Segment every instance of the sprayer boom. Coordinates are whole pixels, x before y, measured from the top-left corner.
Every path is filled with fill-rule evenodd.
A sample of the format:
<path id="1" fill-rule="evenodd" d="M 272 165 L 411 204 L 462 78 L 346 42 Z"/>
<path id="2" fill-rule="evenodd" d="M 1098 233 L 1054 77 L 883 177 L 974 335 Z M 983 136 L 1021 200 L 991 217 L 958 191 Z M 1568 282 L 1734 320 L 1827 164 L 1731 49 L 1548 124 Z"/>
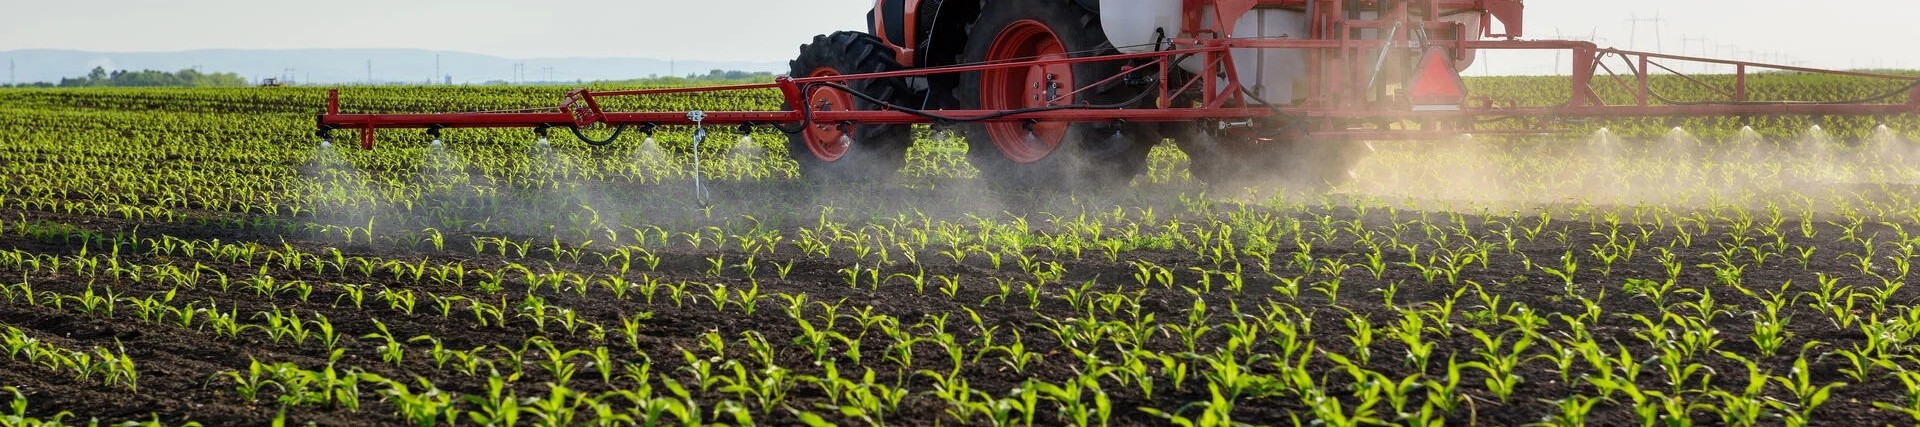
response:
<path id="1" fill-rule="evenodd" d="M 904 164 L 906 148 L 915 142 L 909 125 L 932 124 L 964 133 L 969 160 L 983 177 L 1017 187 L 1069 181 L 1127 182 L 1141 170 L 1150 146 L 1172 138 L 1188 155 L 1195 177 L 1210 183 L 1230 182 L 1244 173 L 1291 173 L 1287 180 L 1326 183 L 1344 180 L 1354 141 L 1452 138 L 1464 133 L 1479 135 L 1556 133 L 1570 122 L 1590 118 L 1710 116 L 1886 116 L 1920 114 L 1920 81 L 1917 77 L 1841 71 L 1603 48 L 1585 41 L 1523 40 L 1523 0 L 878 0 L 868 29 L 822 35 L 802 47 L 788 75 L 768 84 L 612 91 L 574 90 L 552 108 L 510 113 L 342 114 L 338 92 L 330 92 L 327 111 L 317 118 L 321 138 L 337 130 L 358 131 L 361 147 L 371 149 L 379 129 L 408 128 L 529 127 L 544 137 L 551 128 L 565 128 L 592 145 L 608 144 L 628 129 L 650 134 L 660 127 L 728 128 L 745 134 L 763 126 L 782 130 L 802 176 L 825 182 L 881 181 Z M 1565 104 L 1547 106 L 1502 100 L 1471 91 L 1459 75 L 1487 51 L 1559 51 L 1571 60 Z M 1853 100 L 1806 102 L 1760 99 L 1748 83 L 1758 73 L 1808 73 L 1876 82 L 1892 90 Z M 777 90 L 781 111 L 607 111 L 610 98 Z M 1724 71 L 1712 78 L 1681 73 L 1681 64 L 1711 66 Z M 579 131 L 596 125 L 616 128 L 612 137 L 591 140 Z M 1678 86 L 1691 91 L 1686 98 L 1659 89 Z"/>

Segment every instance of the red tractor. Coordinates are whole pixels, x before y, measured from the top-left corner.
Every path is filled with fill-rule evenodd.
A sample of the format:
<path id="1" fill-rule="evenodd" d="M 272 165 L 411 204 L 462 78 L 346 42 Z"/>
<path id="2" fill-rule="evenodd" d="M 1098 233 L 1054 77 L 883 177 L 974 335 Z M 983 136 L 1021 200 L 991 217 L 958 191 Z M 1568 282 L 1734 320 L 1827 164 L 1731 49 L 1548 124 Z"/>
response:
<path id="1" fill-rule="evenodd" d="M 1337 30 L 1331 25 L 1316 27 L 1312 18 L 1319 7 L 1331 15 L 1378 19 L 1402 7 L 1435 18 L 1420 37 L 1442 40 L 1477 40 L 1490 31 L 1481 24 L 1496 11 L 1504 11 L 1518 25 L 1519 0 L 1410 2 L 1251 1 L 1105 0 L 978 1 L 974 0 L 879 0 L 868 16 L 869 30 L 817 36 L 791 64 L 791 77 L 817 77 L 1148 52 L 1179 50 L 1181 37 L 1261 39 L 1309 39 Z M 1209 182 L 1284 177 L 1298 183 L 1325 184 L 1342 179 L 1363 145 L 1336 142 L 1308 144 L 1298 128 L 1263 126 L 1280 132 L 1221 138 L 1213 134 L 1235 126 L 1253 128 L 1250 122 L 1225 123 L 1205 120 L 1169 122 L 1116 120 L 1112 121 L 974 123 L 957 126 L 970 144 L 969 159 L 984 178 L 1013 187 L 1036 187 L 1072 183 L 1124 183 L 1142 171 L 1150 148 L 1170 137 L 1191 157 L 1194 176 Z M 1143 57 L 1126 60 L 1043 64 L 959 73 L 943 73 L 868 79 L 848 85 L 863 97 L 823 86 L 808 96 L 815 111 L 846 109 L 877 111 L 902 106 L 925 110 L 975 110 L 1020 111 L 1075 104 L 1140 109 L 1199 104 L 1203 95 L 1190 90 L 1159 97 L 1161 78 L 1187 82 L 1208 69 L 1201 58 L 1188 58 L 1161 72 L 1129 74 L 1130 70 L 1167 65 L 1164 57 Z M 789 146 L 805 175 L 825 179 L 868 179 L 897 170 L 913 137 L 905 124 L 872 124 L 853 127 L 848 138 L 831 124 L 817 124 L 807 132 L 792 135 Z M 1233 52 L 1245 94 L 1259 105 L 1294 105 L 1303 100 L 1296 91 L 1307 83 L 1309 59 L 1304 50 L 1250 50 Z M 1386 58 L 1381 67 L 1407 68 L 1405 54 Z M 1379 30 L 1355 29 L 1355 38 L 1383 38 Z M 1462 52 L 1452 67 L 1463 68 L 1472 62 L 1470 52 Z M 1231 19 L 1240 25 L 1213 25 Z"/>
<path id="2" fill-rule="evenodd" d="M 1594 117 L 1717 115 L 1893 115 L 1920 112 L 1920 82 L 1910 77 L 1824 70 L 1600 48 L 1589 42 L 1523 40 L 1523 0 L 877 0 L 866 32 L 846 31 L 815 37 L 791 63 L 791 74 L 772 83 L 719 87 L 570 93 L 555 111 L 542 113 L 340 114 L 336 93 L 318 122 L 323 139 L 334 129 L 359 130 L 362 146 L 371 149 L 376 128 L 532 127 L 539 129 L 604 125 L 650 130 L 660 126 L 774 126 L 790 134 L 790 152 L 807 178 L 824 182 L 881 180 L 900 169 L 916 123 L 960 131 L 970 144 L 968 157 L 986 180 L 1004 187 L 1028 188 L 1125 183 L 1142 170 L 1150 147 L 1170 138 L 1192 159 L 1191 173 L 1215 186 L 1243 179 L 1280 179 L 1321 186 L 1342 180 L 1363 141 L 1447 137 L 1467 133 L 1550 133 L 1561 120 Z M 1565 105 L 1526 108 L 1469 93 L 1458 75 L 1485 49 L 1571 50 L 1571 97 Z M 1745 86 L 1748 74 L 1761 70 L 1822 73 L 1908 82 L 1900 91 L 1855 102 L 1800 103 L 1751 99 Z M 606 112 L 597 98 L 770 88 L 782 91 L 784 111 Z M 1670 62 L 1720 63 L 1736 70 L 1731 86 L 1687 77 L 1721 98 L 1673 102 L 1650 88 L 1649 78 L 1658 73 L 1680 74 Z M 1632 93 L 1632 101 L 1607 103 L 1595 83 Z"/>

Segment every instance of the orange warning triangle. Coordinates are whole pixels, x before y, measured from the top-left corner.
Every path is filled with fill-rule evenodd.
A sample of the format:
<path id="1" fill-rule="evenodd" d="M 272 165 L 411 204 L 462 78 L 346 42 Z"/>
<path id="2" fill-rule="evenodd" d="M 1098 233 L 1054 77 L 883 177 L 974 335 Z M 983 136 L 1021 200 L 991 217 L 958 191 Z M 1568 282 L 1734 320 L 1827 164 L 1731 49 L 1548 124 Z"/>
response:
<path id="1" fill-rule="evenodd" d="M 1444 49 L 1428 49 L 1409 88 L 1409 97 L 1417 109 L 1435 109 L 1439 108 L 1456 109 L 1464 102 L 1466 89 L 1460 75 L 1452 68 L 1453 62 Z"/>

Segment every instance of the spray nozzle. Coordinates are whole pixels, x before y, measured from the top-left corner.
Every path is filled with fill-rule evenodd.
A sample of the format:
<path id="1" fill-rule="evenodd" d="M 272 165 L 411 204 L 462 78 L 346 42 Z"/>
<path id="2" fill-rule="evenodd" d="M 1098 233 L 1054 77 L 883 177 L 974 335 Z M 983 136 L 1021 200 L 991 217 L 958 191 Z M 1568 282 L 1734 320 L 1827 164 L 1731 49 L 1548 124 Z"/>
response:
<path id="1" fill-rule="evenodd" d="M 645 136 L 643 143 L 647 145 L 651 145 L 655 144 L 654 135 L 657 125 L 653 123 L 647 123 L 642 125 L 641 125 L 639 129 Z"/>
<path id="2" fill-rule="evenodd" d="M 739 143 L 743 146 L 754 144 L 751 135 L 753 128 L 753 123 L 746 123 L 740 125 L 737 129 L 737 131 L 741 136 Z"/>

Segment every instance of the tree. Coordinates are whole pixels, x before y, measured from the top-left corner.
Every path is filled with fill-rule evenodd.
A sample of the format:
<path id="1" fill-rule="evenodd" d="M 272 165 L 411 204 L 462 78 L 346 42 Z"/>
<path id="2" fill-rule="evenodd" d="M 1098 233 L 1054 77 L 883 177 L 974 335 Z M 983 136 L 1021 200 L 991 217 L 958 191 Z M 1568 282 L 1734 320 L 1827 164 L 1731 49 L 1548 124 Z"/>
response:
<path id="1" fill-rule="evenodd" d="M 246 79 L 234 73 L 217 73 L 209 74 L 190 69 L 186 69 L 171 73 L 154 70 L 131 71 L 125 70 L 117 70 L 109 72 L 103 67 L 96 67 L 83 78 L 63 78 L 58 86 L 65 87 L 97 87 L 101 86 L 130 87 L 180 86 L 193 87 L 234 87 L 247 85 Z"/>

